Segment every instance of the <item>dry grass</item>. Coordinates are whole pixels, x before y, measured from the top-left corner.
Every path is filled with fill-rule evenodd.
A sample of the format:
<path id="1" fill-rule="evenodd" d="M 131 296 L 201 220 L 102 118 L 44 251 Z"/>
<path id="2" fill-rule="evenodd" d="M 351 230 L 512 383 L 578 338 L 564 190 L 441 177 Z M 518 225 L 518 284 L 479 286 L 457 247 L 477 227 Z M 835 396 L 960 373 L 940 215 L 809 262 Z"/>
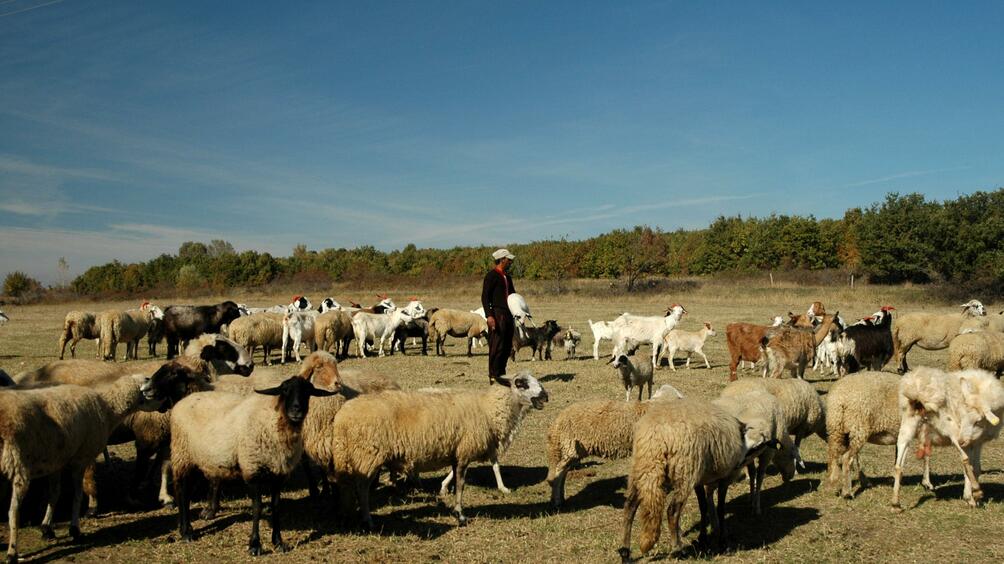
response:
<path id="1" fill-rule="evenodd" d="M 727 383 L 728 361 L 723 328 L 729 321 L 762 321 L 789 310 L 802 311 L 816 298 L 848 317 L 860 317 L 890 303 L 901 312 L 922 309 L 952 310 L 923 304 L 920 292 L 910 288 L 756 288 L 733 284 L 708 283 L 686 294 L 597 297 L 597 288 L 572 288 L 556 295 L 543 286 L 522 284 L 538 322 L 552 317 L 585 333 L 579 359 L 565 360 L 560 350 L 553 361 L 529 362 L 524 351 L 514 369 L 531 371 L 542 380 L 552 399 L 543 411 L 531 413 L 503 463 L 503 474 L 513 494 L 498 494 L 488 466 L 472 468 L 465 497 L 470 524 L 461 530 L 436 496 L 441 473 L 423 474 L 423 488 L 401 496 L 383 487 L 373 498 L 379 533 L 363 534 L 338 527 L 333 509 L 310 502 L 299 476 L 289 485 L 284 504 L 286 539 L 296 547 L 281 559 L 300 561 L 609 561 L 617 557 L 627 461 L 588 461 L 568 476 L 566 511 L 550 513 L 543 442 L 548 424 L 562 408 L 578 400 L 622 397 L 623 391 L 612 369 L 588 356 L 592 345 L 586 319 L 611 319 L 623 311 L 656 315 L 671 302 L 682 302 L 690 312 L 681 326 L 694 330 L 705 320 L 723 330 L 704 347 L 714 368 L 657 372 L 656 383 L 669 382 L 688 395 L 711 398 Z M 764 519 L 750 515 L 745 483 L 732 486 L 728 512 L 730 550 L 718 555 L 697 554 L 689 545 L 697 536 L 687 531 L 684 548 L 673 556 L 721 561 L 929 561 L 934 553 L 954 561 L 997 562 L 1004 560 L 1000 523 L 1004 521 L 1004 445 L 999 441 L 984 450 L 986 506 L 971 511 L 961 499 L 962 481 L 957 455 L 945 449 L 936 450 L 932 464 L 937 491 L 932 495 L 919 487 L 919 464 L 911 462 L 903 495 L 906 512 L 894 515 L 889 509 L 893 448 L 868 445 L 861 454 L 867 472 L 878 479 L 851 502 L 836 498 L 822 483 L 825 467 L 825 444 L 812 437 L 802 447 L 810 470 L 787 484 L 770 475 L 764 491 Z M 112 468 L 98 467 L 107 514 L 83 521 L 84 544 L 71 545 L 62 526 L 55 544 L 42 541 L 35 527 L 24 530 L 21 555 L 39 561 L 58 560 L 202 561 L 243 559 L 250 526 L 248 502 L 242 484 L 231 485 L 220 517 L 210 523 L 196 521 L 199 540 L 190 544 L 176 542 L 176 513 L 166 509 L 132 513 L 125 508 L 118 485 L 128 483 L 133 447 L 114 447 Z M 13 321 L 0 328 L 0 367 L 13 373 L 53 360 L 63 313 L 76 307 L 99 310 L 133 303 L 43 305 L 4 308 Z M 439 385 L 476 388 L 486 385 L 485 348 L 468 360 L 459 340 L 451 340 L 447 358 L 410 356 L 346 361 L 346 365 L 366 364 L 396 378 L 406 388 Z M 397 299 L 419 294 L 427 306 L 475 308 L 478 287 L 433 294 L 411 288 L 379 288 Z M 944 365 L 946 352 L 912 351 L 911 364 Z M 286 293 L 276 296 L 240 296 L 254 306 L 286 302 Z M 689 503 L 683 525 L 686 532 L 697 519 L 696 503 Z M 339 291 L 334 296 L 361 299 L 377 291 Z M 810 373 L 820 391 L 829 389 L 829 379 Z M 78 349 L 86 359 L 94 352 L 93 342 L 83 342 Z M 667 558 L 665 535 L 653 557 Z"/>

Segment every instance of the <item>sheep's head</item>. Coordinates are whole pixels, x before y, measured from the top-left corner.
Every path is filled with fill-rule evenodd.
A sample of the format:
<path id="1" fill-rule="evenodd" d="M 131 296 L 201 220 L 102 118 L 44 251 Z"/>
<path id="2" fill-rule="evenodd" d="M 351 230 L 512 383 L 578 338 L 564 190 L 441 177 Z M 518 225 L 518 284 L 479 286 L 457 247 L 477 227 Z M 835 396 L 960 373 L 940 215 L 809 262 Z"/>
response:
<path id="1" fill-rule="evenodd" d="M 228 324 L 241 316 L 240 308 L 238 307 L 237 303 L 228 300 L 217 305 L 216 308 L 220 324 Z"/>
<path id="2" fill-rule="evenodd" d="M 212 334 L 207 336 L 200 337 L 199 341 L 194 342 L 203 346 L 198 353 L 199 358 L 214 365 L 220 363 L 225 364 L 229 372 L 249 377 L 254 368 L 254 362 L 247 350 L 233 340 L 218 334 Z"/>
<path id="3" fill-rule="evenodd" d="M 769 448 L 780 449 L 780 443 L 775 439 L 771 438 L 772 425 L 767 421 L 762 419 L 754 419 L 740 424 L 743 441 L 746 452 L 744 466 L 751 460 L 759 455 L 765 450 Z"/>
<path id="4" fill-rule="evenodd" d="M 337 392 L 341 390 L 341 381 L 335 357 L 326 351 L 315 351 L 306 357 L 301 368 L 300 377 L 304 379 L 309 380 L 318 388 Z"/>
<path id="5" fill-rule="evenodd" d="M 630 366 L 630 362 L 627 356 L 623 354 L 614 354 L 608 363 L 615 369 L 619 369 L 623 366 Z"/>
<path id="6" fill-rule="evenodd" d="M 503 378 L 499 378 L 499 382 L 503 384 L 508 384 L 513 392 L 520 396 L 521 400 L 530 404 L 536 409 L 543 409 L 544 405 L 549 399 L 548 395 L 537 379 L 528 373 L 522 373 L 513 378 L 509 383 Z"/>
<path id="7" fill-rule="evenodd" d="M 319 313 L 324 313 L 328 311 L 335 310 L 341 310 L 342 306 L 336 301 L 330 297 L 325 297 L 318 308 Z"/>
<path id="8" fill-rule="evenodd" d="M 176 359 L 165 363 L 152 375 L 145 381 L 140 390 L 147 402 L 157 402 L 151 410 L 165 412 L 184 397 L 192 393 L 208 388 L 209 382 L 208 375 L 189 365 Z"/>
<path id="9" fill-rule="evenodd" d="M 308 409 L 310 396 L 321 397 L 334 395 L 336 392 L 318 389 L 309 381 L 297 376 L 293 376 L 282 382 L 279 386 L 255 391 L 257 394 L 278 396 L 277 408 L 281 408 L 285 415 L 286 419 L 295 424 L 302 423 L 306 416 Z"/>
<path id="10" fill-rule="evenodd" d="M 963 313 L 973 316 L 986 316 L 986 309 L 984 305 L 978 300 L 973 299 L 966 303 L 962 305 Z"/>
<path id="11" fill-rule="evenodd" d="M 670 384 L 664 384 L 653 393 L 651 400 L 663 399 L 664 400 L 683 399 L 684 397 L 682 393 Z"/>

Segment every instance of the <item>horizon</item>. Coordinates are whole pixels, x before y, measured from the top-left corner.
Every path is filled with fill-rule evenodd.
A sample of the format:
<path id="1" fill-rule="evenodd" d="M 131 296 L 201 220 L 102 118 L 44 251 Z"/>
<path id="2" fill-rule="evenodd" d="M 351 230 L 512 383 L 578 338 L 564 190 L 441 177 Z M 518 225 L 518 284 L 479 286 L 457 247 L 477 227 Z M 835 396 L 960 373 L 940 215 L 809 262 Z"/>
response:
<path id="1" fill-rule="evenodd" d="M 235 8 L 182 2 L 156 6 L 113 1 L 96 6 L 75 0 L 14 0 L 0 4 L 0 276 L 19 269 L 49 285 L 103 263 L 147 261 L 188 241 L 228 240 L 236 248 L 289 256 L 297 243 L 312 250 L 370 245 L 381 250 L 515 244 L 548 239 L 582 239 L 643 224 L 667 231 L 704 228 L 720 215 L 842 217 L 845 210 L 878 202 L 889 192 L 913 193 L 940 201 L 1004 186 L 1001 92 L 1004 42 L 996 28 L 1004 13 L 1000 3 L 975 3 L 961 10 L 935 3 L 715 5 L 649 2 L 624 5 L 555 3 L 397 5 L 305 4 L 287 8 L 252 1 Z M 71 270 L 64 276 L 56 265 L 65 256 Z"/>

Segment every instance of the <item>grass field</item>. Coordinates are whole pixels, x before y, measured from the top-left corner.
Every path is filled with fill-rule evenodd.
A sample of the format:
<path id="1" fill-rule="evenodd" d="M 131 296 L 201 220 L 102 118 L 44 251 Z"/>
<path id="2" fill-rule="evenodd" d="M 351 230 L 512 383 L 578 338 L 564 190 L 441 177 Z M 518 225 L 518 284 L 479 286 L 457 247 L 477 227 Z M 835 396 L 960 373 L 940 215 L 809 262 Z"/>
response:
<path id="1" fill-rule="evenodd" d="M 400 495 L 382 487 L 372 499 L 378 532 L 365 534 L 339 527 L 333 507 L 315 505 L 307 496 L 302 477 L 291 479 L 284 497 L 285 540 L 295 548 L 288 554 L 263 557 L 294 562 L 325 561 L 447 561 L 452 562 L 613 561 L 620 542 L 621 514 L 629 461 L 588 460 L 568 476 L 566 510 L 550 512 L 544 439 L 548 425 L 562 408 L 581 399 L 624 398 L 616 371 L 591 357 L 592 339 L 585 319 L 612 319 L 622 311 L 655 315 L 676 301 L 688 309 L 680 328 L 695 330 L 707 320 L 720 332 L 704 347 L 713 367 L 657 371 L 655 384 L 670 382 L 688 396 L 714 398 L 728 381 L 728 359 L 723 328 L 731 321 L 761 322 L 790 310 L 802 311 L 816 298 L 850 319 L 867 315 L 886 303 L 896 306 L 898 313 L 920 310 L 955 311 L 948 306 L 925 303 L 922 292 L 913 288 L 760 288 L 710 283 L 684 294 L 594 297 L 538 292 L 527 283 L 523 289 L 537 320 L 554 319 L 585 334 L 577 359 L 564 360 L 564 351 L 556 351 L 555 360 L 530 362 L 525 350 L 509 371 L 528 370 L 540 379 L 551 397 L 544 410 L 531 412 L 502 462 L 504 479 L 513 492 L 504 496 L 495 490 L 490 466 L 472 467 L 465 496 L 466 528 L 457 528 L 449 510 L 438 502 L 438 482 L 446 472 L 423 474 L 422 488 Z M 862 452 L 862 463 L 873 484 L 850 501 L 835 497 L 825 484 L 825 443 L 812 436 L 801 446 L 809 470 L 785 485 L 773 474 L 765 482 L 763 519 L 751 516 L 746 482 L 731 487 L 727 515 L 730 548 L 716 556 L 695 552 L 697 508 L 691 496 L 683 522 L 685 548 L 669 556 L 665 533 L 650 558 L 710 559 L 729 562 L 928 561 L 939 558 L 955 562 L 1004 562 L 1004 443 L 997 441 L 983 450 L 985 505 L 972 510 L 961 500 L 962 478 L 958 455 L 946 449 L 936 449 L 932 461 L 936 492 L 928 493 L 919 486 L 920 463 L 910 458 L 903 496 L 905 511 L 895 515 L 889 507 L 894 448 L 869 445 Z M 84 542 L 72 544 L 62 523 L 55 542 L 43 542 L 36 527 L 23 529 L 20 555 L 33 561 L 96 560 L 160 562 L 249 560 L 245 548 L 250 529 L 249 502 L 242 484 L 230 484 L 220 516 L 212 522 L 196 521 L 197 542 L 177 543 L 176 512 L 167 508 L 136 513 L 125 508 L 122 492 L 131 475 L 132 445 L 114 446 L 111 468 L 98 464 L 104 514 L 83 521 Z M 12 321 L 0 328 L 0 367 L 12 374 L 54 360 L 63 316 L 70 309 L 98 310 L 136 305 L 131 302 L 4 307 Z M 462 341 L 450 339 L 447 357 L 400 356 L 346 360 L 345 366 L 362 366 L 394 377 L 406 389 L 437 385 L 467 388 L 482 388 L 486 381 L 486 348 L 477 349 L 474 358 L 466 358 Z M 426 307 L 475 308 L 480 288 L 420 294 Z M 947 351 L 912 351 L 911 365 L 944 366 Z M 234 296 L 253 305 L 284 303 L 288 295 L 276 296 Z M 833 380 L 810 371 L 806 376 L 824 393 Z M 400 301 L 415 292 L 408 288 L 378 288 Z M 78 356 L 91 359 L 95 345 L 88 341 L 78 346 Z M 741 371 L 740 377 L 755 377 L 753 371 Z M 637 535 L 631 546 L 637 557 Z"/>

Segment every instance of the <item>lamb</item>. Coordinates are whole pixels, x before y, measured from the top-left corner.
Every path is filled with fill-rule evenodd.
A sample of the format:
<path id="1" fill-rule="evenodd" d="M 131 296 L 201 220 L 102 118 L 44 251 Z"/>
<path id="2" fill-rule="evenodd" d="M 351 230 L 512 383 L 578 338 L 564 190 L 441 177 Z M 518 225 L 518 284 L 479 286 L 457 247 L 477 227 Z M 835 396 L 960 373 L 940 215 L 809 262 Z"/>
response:
<path id="1" fill-rule="evenodd" d="M 219 304 L 203 306 L 178 305 L 170 306 L 164 310 L 164 335 L 167 341 L 167 358 L 171 359 L 179 354 L 179 344 L 183 341 L 188 341 L 206 333 L 218 333 L 222 325 L 227 325 L 242 316 L 236 304 L 232 301 L 226 301 Z"/>
<path id="2" fill-rule="evenodd" d="M 766 471 L 767 464 L 772 462 L 780 471 L 782 479 L 787 482 L 794 476 L 795 470 L 794 460 L 795 452 L 779 401 L 772 395 L 764 390 L 752 390 L 743 394 L 722 396 L 711 402 L 726 410 L 744 424 L 746 428 L 760 430 L 768 441 L 777 441 L 779 449 L 763 449 L 761 453 L 750 461 L 747 467 L 750 481 L 751 504 L 755 515 L 761 515 L 761 490 Z"/>
<path id="3" fill-rule="evenodd" d="M 257 313 L 241 317 L 232 321 L 229 328 L 230 338 L 247 350 L 251 357 L 259 346 L 263 348 L 263 363 L 269 366 L 272 350 L 277 348 L 281 349 L 283 345 L 283 314 L 273 313 Z"/>
<path id="4" fill-rule="evenodd" d="M 553 337 L 551 345 L 547 348 L 556 347 L 560 347 L 564 348 L 566 354 L 565 359 L 576 357 L 576 350 L 578 345 L 581 341 L 581 333 L 569 327 L 568 329 L 560 332 Z"/>
<path id="5" fill-rule="evenodd" d="M 726 326 L 726 336 L 727 344 L 730 354 L 730 381 L 735 381 L 737 377 L 737 368 L 745 360 L 752 364 L 760 360 L 762 348 L 761 343 L 762 339 L 772 327 L 780 327 L 783 322 L 782 316 L 776 316 L 773 321 L 773 325 L 767 326 L 741 322 L 731 323 Z"/>
<path id="6" fill-rule="evenodd" d="M 522 332 L 515 331 L 513 335 L 513 343 L 510 355 L 512 360 L 515 361 L 516 356 L 521 348 L 528 347 L 532 348 L 531 361 L 535 360 L 535 354 L 542 360 L 551 358 L 550 353 L 550 344 L 555 335 L 557 335 L 562 330 L 555 320 L 548 320 L 540 327 L 525 328 Z"/>
<path id="7" fill-rule="evenodd" d="M 896 309 L 891 306 L 884 306 L 873 317 L 872 323 L 858 324 L 851 325 L 844 330 L 841 336 L 841 346 L 845 352 L 843 357 L 838 357 L 838 370 L 852 373 L 862 369 L 878 371 L 894 356 L 894 343 L 892 327 L 892 311 Z"/>
<path id="8" fill-rule="evenodd" d="M 599 360 L 598 348 L 601 340 L 613 340 L 613 330 L 608 321 L 601 321 L 593 322 L 590 318 L 588 322 L 594 338 L 593 351 L 594 360 Z"/>
<path id="9" fill-rule="evenodd" d="M 701 540 L 704 540 L 704 524 L 709 507 L 704 495 L 706 486 L 717 487 L 719 495 L 718 519 L 713 519 L 719 538 L 724 537 L 724 499 L 729 483 L 743 464 L 748 451 L 760 445 L 759 439 L 746 434 L 741 422 L 722 408 L 705 401 L 687 398 L 669 402 L 654 402 L 635 425 L 632 452 L 632 461 L 624 510 L 622 546 L 617 550 L 623 562 L 630 562 L 631 529 L 636 512 L 641 508 L 641 524 L 640 551 L 645 555 L 657 543 L 660 533 L 662 515 L 669 495 L 667 515 L 672 549 L 680 545 L 679 518 L 689 493 L 696 491 L 702 515 Z"/>
<path id="10" fill-rule="evenodd" d="M 100 341 L 100 331 L 97 321 L 97 316 L 94 312 L 78 311 L 71 311 L 66 314 L 64 321 L 63 331 L 60 337 L 59 344 L 60 350 L 59 359 L 63 361 L 67 341 L 71 341 L 70 346 L 71 358 L 75 358 L 75 350 L 78 342 L 83 339 L 92 340 L 99 340 L 97 355 L 99 359 L 101 354 Z"/>
<path id="11" fill-rule="evenodd" d="M 828 465 L 829 482 L 837 494 L 849 499 L 853 496 L 851 466 L 856 463 L 861 484 L 866 485 L 867 479 L 858 459 L 858 453 L 865 444 L 894 445 L 900 429 L 900 414 L 898 404 L 898 394 L 900 379 L 897 375 L 874 371 L 863 371 L 843 377 L 834 384 L 827 395 L 826 403 L 827 407 Z M 934 489 L 930 479 L 929 459 L 925 455 L 925 466 L 922 484 L 928 489 Z M 938 444 L 946 444 L 939 437 Z"/>
<path id="12" fill-rule="evenodd" d="M 300 349 L 301 343 L 306 343 L 311 351 L 315 350 L 315 322 L 320 313 L 308 310 L 300 312 L 287 312 L 283 317 L 282 323 L 283 327 L 282 344 L 282 363 L 285 363 L 287 356 L 287 344 L 292 340 L 292 349 L 295 355 L 297 362 L 301 362 Z"/>
<path id="13" fill-rule="evenodd" d="M 962 334 L 953 339 L 949 345 L 949 359 L 947 365 L 947 371 L 957 371 L 967 369 L 978 369 L 989 370 L 999 376 L 1004 372 L 1004 333 L 989 331 Z"/>
<path id="14" fill-rule="evenodd" d="M 179 533 L 183 541 L 195 540 L 189 514 L 189 475 L 198 469 L 209 481 L 242 478 L 249 485 L 253 508 L 252 529 L 248 545 L 249 554 L 257 557 L 262 551 L 259 530 L 262 488 L 266 488 L 271 496 L 272 544 L 276 552 L 286 552 L 290 548 L 282 542 L 279 505 L 283 480 L 298 466 L 303 450 L 302 425 L 308 411 L 310 397 L 324 397 L 335 393 L 316 388 L 307 380 L 295 376 L 286 380 L 279 386 L 256 391 L 254 395 L 242 395 L 216 391 L 194 394 L 177 403 L 171 411 L 171 462 L 179 511 Z"/>
<path id="15" fill-rule="evenodd" d="M 472 357 L 471 346 L 471 340 L 487 333 L 488 329 L 486 320 L 477 314 L 455 309 L 439 309 L 430 316 L 429 325 L 430 338 L 435 341 L 436 354 L 442 356 L 446 355 L 443 345 L 447 336 L 463 338 L 467 341 L 468 348 L 467 355 Z"/>
<path id="16" fill-rule="evenodd" d="M 383 466 L 403 474 L 451 466 L 456 479 L 456 501 L 454 506 L 460 526 L 467 523 L 462 510 L 462 498 L 466 469 L 470 463 L 497 458 L 500 446 L 511 439 L 512 433 L 530 407 L 542 409 L 549 396 L 533 376 L 522 374 L 512 380 L 479 392 L 460 392 L 453 394 L 427 394 L 419 392 L 388 391 L 378 394 L 360 396 L 342 407 L 334 419 L 334 466 L 339 483 L 354 487 L 364 523 L 372 530 L 373 522 L 369 509 L 369 491 L 371 482 Z"/>
<path id="17" fill-rule="evenodd" d="M 802 439 L 815 434 L 826 440 L 826 409 L 822 400 L 811 383 L 800 379 L 777 379 L 757 378 L 739 380 L 731 383 L 722 391 L 721 396 L 741 395 L 753 390 L 764 390 L 778 399 L 781 408 L 785 426 L 793 437 L 794 455 L 797 467 L 804 468 L 799 449 Z"/>
<path id="18" fill-rule="evenodd" d="M 346 312 L 338 309 L 326 312 L 317 317 L 314 330 L 315 344 L 315 350 L 332 351 L 341 358 L 347 357 L 349 343 L 353 337 L 352 324 L 352 317 Z"/>
<path id="19" fill-rule="evenodd" d="M 707 338 L 716 334 L 710 322 L 705 322 L 700 330 L 696 332 L 692 332 L 676 329 L 669 331 L 666 335 L 663 342 L 663 350 L 658 361 L 660 364 L 662 355 L 668 351 L 669 364 L 672 370 L 675 371 L 674 357 L 676 352 L 681 351 L 687 353 L 686 367 L 688 370 L 692 353 L 699 353 L 705 361 L 706 369 L 711 369 L 710 364 L 702 349 Z"/>
<path id="20" fill-rule="evenodd" d="M 79 519 L 84 471 L 103 450 L 112 431 L 130 413 L 139 409 L 154 410 L 166 399 L 166 390 L 175 386 L 166 378 L 158 378 L 156 382 L 141 374 L 121 377 L 108 384 L 94 388 L 68 385 L 5 391 L 0 396 L 0 458 L 0 472 L 10 481 L 12 489 L 9 516 L 8 562 L 18 562 L 19 509 L 31 479 L 49 476 L 49 495 L 47 511 L 41 525 L 43 539 L 54 539 L 52 527 L 55 505 L 59 497 L 60 475 L 64 470 L 70 474 L 74 487 L 70 535 L 75 541 L 80 539 Z"/>
<path id="21" fill-rule="evenodd" d="M 670 400 L 682 398 L 682 394 L 667 383 L 658 389 L 650 401 L 638 402 L 624 402 L 608 400 L 597 400 L 577 402 L 563 409 L 550 425 L 547 436 L 548 475 L 547 482 L 551 488 L 551 504 L 557 510 L 564 502 L 565 481 L 568 470 L 581 459 L 591 455 L 611 459 L 620 459 L 630 457 L 634 425 L 648 409 L 652 402 L 659 399 Z"/>
<path id="22" fill-rule="evenodd" d="M 647 383 L 649 399 L 651 399 L 652 394 L 653 376 L 653 369 L 646 361 L 636 366 L 626 355 L 621 354 L 611 359 L 610 364 L 620 372 L 625 391 L 625 401 L 630 402 L 631 390 L 634 386 L 638 388 L 638 401 L 641 401 L 643 386 Z"/>
<path id="23" fill-rule="evenodd" d="M 637 316 L 625 313 L 612 322 L 611 326 L 614 334 L 614 355 L 623 354 L 627 349 L 629 341 L 650 344 L 652 349 L 651 363 L 653 368 L 657 368 L 657 358 L 660 346 L 666 333 L 675 328 L 683 315 L 687 313 L 684 307 L 678 304 L 672 304 L 667 310 L 664 317 L 647 317 Z"/>
<path id="24" fill-rule="evenodd" d="M 1000 432 L 1000 419 L 1004 412 L 1004 385 L 989 372 L 977 369 L 949 373 L 933 368 L 922 367 L 903 376 L 899 384 L 898 401 L 901 420 L 898 434 L 892 505 L 899 509 L 899 492 L 907 446 L 920 430 L 923 434 L 931 431 L 947 439 L 960 452 L 965 482 L 963 497 L 971 507 L 976 507 L 983 497 L 979 480 L 981 469 L 981 453 L 983 444 L 997 437 Z"/>
<path id="25" fill-rule="evenodd" d="M 960 306 L 962 309 L 961 313 L 951 314 L 937 314 L 921 312 L 906 314 L 899 319 L 892 331 L 895 350 L 895 358 L 900 375 L 906 373 L 909 369 L 906 359 L 907 352 L 915 345 L 927 350 L 940 350 L 948 347 L 952 339 L 961 333 L 976 328 L 982 328 L 987 324 L 986 309 L 982 303 L 974 299 Z"/>
<path id="26" fill-rule="evenodd" d="M 413 318 L 411 314 L 402 309 L 380 314 L 375 313 L 361 312 L 354 315 L 352 320 L 353 332 L 358 345 L 360 358 L 365 358 L 365 344 L 371 337 L 375 342 L 379 335 L 379 356 L 384 356 L 384 343 L 393 336 L 395 330 Z"/>

